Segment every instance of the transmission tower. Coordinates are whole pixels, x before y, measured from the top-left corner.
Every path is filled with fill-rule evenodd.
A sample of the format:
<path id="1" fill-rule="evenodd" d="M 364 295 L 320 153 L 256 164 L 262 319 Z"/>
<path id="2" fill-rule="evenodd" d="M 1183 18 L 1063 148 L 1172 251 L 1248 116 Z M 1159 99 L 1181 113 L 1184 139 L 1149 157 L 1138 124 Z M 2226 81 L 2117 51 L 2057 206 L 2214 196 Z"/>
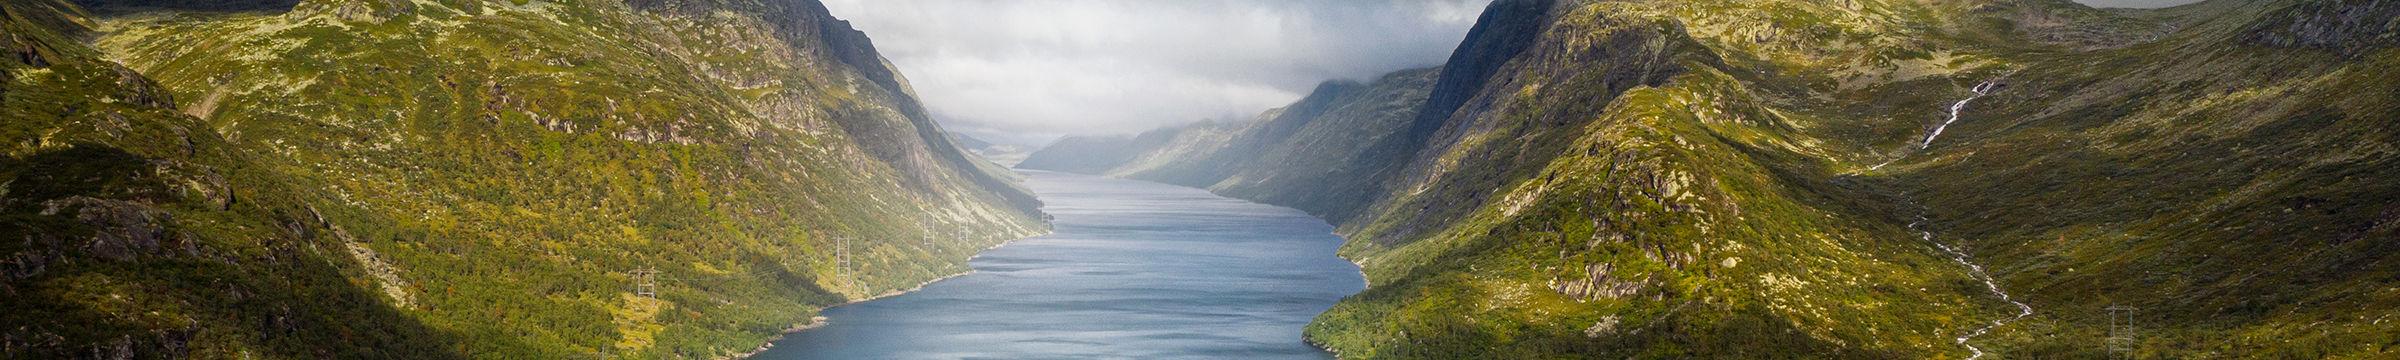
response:
<path id="1" fill-rule="evenodd" d="M 2109 312 L 2110 320 L 2109 332 L 2106 343 L 2110 359 L 2130 359 L 2135 341 L 2131 325 L 2132 320 L 2131 315 L 2137 308 L 2131 306 L 2117 305 L 2112 305 L 2104 309 Z"/>
<path id="2" fill-rule="evenodd" d="M 840 275 L 849 288 L 856 289 L 857 286 L 852 267 L 850 237 L 846 236 L 838 237 L 840 245 L 837 251 L 837 260 L 839 267 Z"/>
<path id="3" fill-rule="evenodd" d="M 630 273 L 635 283 L 635 295 L 648 298 L 656 299 L 656 276 L 659 272 L 653 268 L 646 268 L 634 270 Z"/>

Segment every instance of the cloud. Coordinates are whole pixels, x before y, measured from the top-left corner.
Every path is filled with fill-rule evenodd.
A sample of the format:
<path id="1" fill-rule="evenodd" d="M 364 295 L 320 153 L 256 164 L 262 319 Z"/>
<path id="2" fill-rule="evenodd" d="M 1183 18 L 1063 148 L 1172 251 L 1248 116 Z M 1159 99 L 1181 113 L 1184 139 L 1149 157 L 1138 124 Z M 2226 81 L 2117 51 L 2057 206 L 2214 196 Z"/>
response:
<path id="1" fill-rule="evenodd" d="M 1395 70 L 1438 65 L 1455 46 L 1489 0 L 1358 1 L 1333 0 L 1202 0 L 1174 1 L 1032 0 L 825 0 L 832 12 L 868 34 L 887 58 L 897 65 L 936 116 L 953 130 L 1003 142 L 1035 144 L 1060 135 L 1121 134 L 1195 121 L 1249 117 L 1303 96 L 1319 82 L 1336 79 L 1364 79 Z"/>

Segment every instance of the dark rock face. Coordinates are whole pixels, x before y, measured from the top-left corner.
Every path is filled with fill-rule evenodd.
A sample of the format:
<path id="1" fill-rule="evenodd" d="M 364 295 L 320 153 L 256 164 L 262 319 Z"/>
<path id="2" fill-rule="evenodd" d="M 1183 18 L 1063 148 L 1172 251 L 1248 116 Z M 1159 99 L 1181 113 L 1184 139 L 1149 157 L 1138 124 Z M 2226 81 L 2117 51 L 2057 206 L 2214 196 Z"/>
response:
<path id="1" fill-rule="evenodd" d="M 1453 112 L 1476 95 L 1488 80 L 1519 53 L 1534 45 L 1558 6 L 1556 0 L 1503 0 L 1491 4 L 1479 18 L 1462 43 L 1445 63 L 1444 70 L 1429 98 L 1419 111 L 1407 138 L 1419 142 L 1440 128 Z"/>
<path id="2" fill-rule="evenodd" d="M 2274 13 L 2248 27 L 2246 32 L 2249 42 L 2259 45 L 2281 47 L 2316 48 L 2353 56 L 2372 50 L 2400 46 L 2400 2 L 2379 0 L 2330 0 L 2304 2 Z"/>
<path id="3" fill-rule="evenodd" d="M 1520 169 L 1533 169 L 1569 152 L 1570 141 L 1587 125 L 1621 95 L 1636 87 L 1658 87 L 1685 71 L 1685 61 L 1721 67 L 1721 60 L 1697 43 L 1676 23 L 1602 16 L 1595 19 L 1573 19 L 1578 24 L 1549 31 L 1557 37 L 1520 50 L 1520 58 L 1540 60 L 1506 66 L 1476 88 L 1463 90 L 1471 94 L 1425 138 L 1406 169 L 1384 184 L 1386 190 L 1424 188 L 1427 195 L 1413 199 L 1393 197 L 1374 206 L 1386 216 L 1406 217 L 1399 225 L 1368 240 L 1395 245 L 1447 227 L 1493 200 L 1484 189 L 1495 183 L 1511 183 L 1531 175 Z M 1443 156 L 1460 156 L 1466 160 L 1449 169 L 1436 159 Z M 1474 137 L 1516 139 L 1506 143 L 1476 143 L 1467 140 Z M 1531 88 L 1550 95 L 1526 98 L 1514 95 Z"/>
<path id="4" fill-rule="evenodd" d="M 20 34 L 0 34 L 0 46 L 4 46 L 8 50 L 9 58 L 29 67 L 47 67 L 48 63 L 42 54 L 41 50 L 35 47 L 33 42 L 23 40 Z"/>
<path id="5" fill-rule="evenodd" d="M 111 67 L 118 77 L 118 84 L 121 90 L 118 96 L 131 103 L 154 108 L 165 109 L 171 109 L 175 107 L 172 94 L 160 86 L 154 81 L 128 68 L 112 65 Z"/>
<path id="6" fill-rule="evenodd" d="M 47 202 L 40 214 L 47 216 L 70 214 L 78 222 L 90 228 L 92 232 L 88 242 L 75 247 L 82 252 L 96 258 L 114 261 L 126 261 L 157 252 L 171 243 L 179 243 L 166 226 L 172 222 L 170 214 L 148 205 L 129 201 L 100 199 L 76 196 Z M 197 248 L 190 248 L 188 253 L 197 253 Z"/>

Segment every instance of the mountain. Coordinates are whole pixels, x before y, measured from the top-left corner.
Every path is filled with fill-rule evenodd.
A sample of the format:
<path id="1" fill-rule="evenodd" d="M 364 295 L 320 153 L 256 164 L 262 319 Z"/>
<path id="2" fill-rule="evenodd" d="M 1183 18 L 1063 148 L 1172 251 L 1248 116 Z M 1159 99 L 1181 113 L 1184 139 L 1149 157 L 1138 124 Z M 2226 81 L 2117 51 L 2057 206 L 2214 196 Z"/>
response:
<path id="1" fill-rule="evenodd" d="M 993 163 L 995 165 L 1003 167 L 1012 167 L 1030 156 L 1031 150 L 1019 145 L 994 143 L 978 138 L 958 133 L 950 133 L 956 146 Z"/>
<path id="2" fill-rule="evenodd" d="M 879 57 L 869 39 L 812 0 L 436 1 L 340 0 L 271 1 L 29 0 L 4 2 L 0 97 L 7 151 L 0 168 L 0 299 L 0 349 L 10 357 L 419 358 L 725 357 L 751 350 L 778 332 L 808 321 L 822 307 L 900 290 L 964 270 L 967 257 L 1003 241 L 1044 232 L 1036 200 L 1004 170 L 961 151 L 919 105 L 899 72 Z"/>
<path id="3" fill-rule="evenodd" d="M 1183 126 L 1158 129 L 1131 136 L 1083 137 L 1070 137 L 1062 138 L 1030 154 L 1026 160 L 1017 164 L 1014 168 L 1082 173 L 1099 173 L 1115 168 L 1129 166 L 1140 160 L 1143 154 L 1151 153 L 1179 144 L 1209 143 L 1205 139 L 1212 134 L 1221 133 L 1216 124 L 1206 122 Z"/>
<path id="4" fill-rule="evenodd" d="M 1750 357 L 1902 358 L 2285 357 L 2386 357 L 2400 325 L 2381 310 L 2398 306 L 2400 187 L 2391 181 L 2397 131 L 2379 118 L 2400 108 L 2394 4 L 2371 1 L 2217 0 L 2158 10 L 2098 10 L 2060 0 L 1816 1 L 1498 1 L 1490 6 L 1437 75 L 1404 70 L 1385 79 L 1428 77 L 1370 97 L 1410 104 L 1347 115 L 1288 115 L 1362 93 L 1352 87 L 1326 86 L 1293 105 L 1189 145 L 1122 144 L 1062 153 L 1110 161 L 1085 162 L 1088 172 L 1209 188 L 1221 194 L 1299 208 L 1334 222 L 1373 285 L 1317 318 L 1307 331 L 1310 340 L 1353 358 Z"/>
<path id="5" fill-rule="evenodd" d="M 1358 186 L 1357 181 L 1383 177 L 1408 159 L 1400 133 L 1429 94 L 1439 69 L 1417 69 L 1391 73 L 1368 82 L 1328 81 L 1295 104 L 1270 111 L 1245 124 L 1200 123 L 1151 131 L 1133 138 L 1067 137 L 1033 154 L 1020 168 L 1103 174 L 1211 189 L 1235 197 L 1283 204 L 1333 219 L 1374 199 L 1369 187 Z"/>

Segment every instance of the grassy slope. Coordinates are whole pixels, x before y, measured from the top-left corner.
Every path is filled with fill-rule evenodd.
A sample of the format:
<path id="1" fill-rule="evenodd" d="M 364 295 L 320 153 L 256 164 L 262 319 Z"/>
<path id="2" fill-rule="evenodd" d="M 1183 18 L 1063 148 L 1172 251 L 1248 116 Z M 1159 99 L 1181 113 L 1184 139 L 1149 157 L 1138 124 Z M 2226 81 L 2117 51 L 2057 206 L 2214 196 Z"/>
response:
<path id="1" fill-rule="evenodd" d="M 357 267 L 293 199 L 290 184 L 263 178 L 249 157 L 200 121 L 177 112 L 171 94 L 137 72 L 117 66 L 78 41 L 92 22 L 81 10 L 62 1 L 13 1 L 0 4 L 0 42 L 10 57 L 0 63 L 0 127 L 6 155 L 0 159 L 0 237 L 0 299 L 0 349 L 10 358 L 120 357 L 295 358 L 399 356 L 447 359 L 461 339 L 432 329 L 412 317 L 383 305 L 386 297 L 358 284 Z"/>
<path id="2" fill-rule="evenodd" d="M 1573 5 L 1556 11 L 1536 44 L 1509 64 L 1446 124 L 1370 215 L 1343 227 L 1354 239 L 1344 252 L 1365 265 L 1376 286 L 1320 317 L 1309 334 L 1346 355 L 1404 357 L 1585 355 L 1747 357 L 1802 353 L 1851 358 L 1905 358 L 1961 355 L 1948 338 L 2001 310 L 1962 271 L 1892 221 L 1896 206 L 1885 204 L 1877 184 L 1841 178 L 1839 155 L 1871 149 L 1871 142 L 1825 142 L 1812 135 L 1874 127 L 1841 117 L 1848 103 L 1823 96 L 1860 96 L 1892 86 L 1936 88 L 1921 78 L 1962 70 L 1970 65 L 1927 50 L 1943 43 L 1915 38 L 1929 9 L 1912 4 L 1877 4 L 1866 14 L 1802 2 L 1688 2 Z"/>
<path id="3" fill-rule="evenodd" d="M 2107 305 L 2130 305 L 2138 355 L 2149 357 L 2248 356 L 2286 358 L 2384 358 L 2400 353 L 2400 321 L 2389 309 L 2400 308 L 2400 231 L 2400 148 L 2400 133 L 2388 121 L 2400 108 L 2393 34 L 2400 33 L 2400 7 L 2367 8 L 2364 1 L 2214 3 L 2159 12 L 2179 15 L 2188 30 L 2162 41 L 2118 50 L 2035 58 L 1989 105 L 1967 113 L 1974 120 L 1954 128 L 1959 140 L 1897 168 L 1895 177 L 1923 190 L 1941 225 L 1965 240 L 2030 301 L 2050 309 L 2035 320 L 2000 333 L 2010 349 L 2028 357 L 2097 356 L 2108 325 Z M 2292 30 L 2341 28 L 2361 31 L 2297 42 Z M 2343 7 L 2367 23 L 2348 25 L 2318 17 Z"/>
<path id="4" fill-rule="evenodd" d="M 2227 20 L 2218 28 L 2192 27 L 2162 42 L 2112 51 L 2088 34 L 2157 39 L 2156 29 L 2058 4 L 2022 2 L 1978 6 L 1955 24 L 1925 21 L 1857 32 L 1783 25 L 1820 23 L 1804 5 L 1761 3 L 1718 7 L 1690 4 L 1660 8 L 1733 64 L 1760 70 L 1731 77 L 1769 105 L 1765 113 L 1742 111 L 1742 101 L 1700 101 L 1682 108 L 1788 121 L 1761 133 L 1708 125 L 1716 140 L 1753 147 L 1699 153 L 1748 155 L 1683 164 L 1726 181 L 1727 164 L 1761 163 L 1783 180 L 1764 184 L 1774 193 L 1823 194 L 1836 199 L 1798 204 L 1830 215 L 1834 224 L 1777 224 L 1802 218 L 1764 212 L 1779 200 L 1730 181 L 1716 186 L 1767 234 L 1842 234 L 1851 226 L 1886 240 L 1866 243 L 1859 259 L 1820 255 L 1827 247 L 1780 245 L 1766 261 L 1821 265 L 1808 274 L 1854 272 L 1874 285 L 1853 289 L 1804 276 L 1798 301 L 1849 307 L 1896 303 L 1941 306 L 1884 291 L 1909 288 L 1905 278 L 1954 286 L 1946 296 L 1975 296 L 1988 307 L 1923 312 L 1853 309 L 1832 322 L 1800 312 L 1747 310 L 1745 303 L 1793 301 L 1775 289 L 1793 281 L 1762 279 L 1767 291 L 1699 295 L 1722 318 L 1762 317 L 1767 329 L 1787 327 L 1812 335 L 1805 341 L 1761 340 L 1708 316 L 1642 325 L 1687 327 L 1678 335 L 1606 337 L 1596 342 L 1561 341 L 1573 327 L 1541 324 L 1595 318 L 1621 328 L 1660 311 L 1690 311 L 1672 300 L 1584 314 L 1534 301 L 1489 304 L 1511 275 L 1520 289 L 1550 270 L 1521 252 L 1558 249 L 1533 243 L 1550 236 L 1581 238 L 1577 228 L 1552 219 L 1616 225 L 1608 211 L 1574 210 L 1556 216 L 1518 215 L 1578 180 L 1610 182 L 1618 172 L 1551 160 L 1558 177 L 1510 166 L 1476 173 L 1474 163 L 1523 156 L 1456 151 L 1418 163 L 1440 177 L 1470 177 L 1467 181 L 1422 180 L 1386 203 L 1386 220 L 1344 228 L 1357 236 L 1349 252 L 1366 262 L 1379 287 L 1327 314 L 1310 334 L 1349 354 L 1414 356 L 1488 352 L 1726 355 L 1761 349 L 1802 349 L 1842 355 L 1957 356 L 1953 348 L 1912 349 L 1912 343 L 1940 345 L 1970 322 L 2006 316 L 1948 264 L 1925 261 L 1901 233 L 1872 230 L 1907 222 L 1907 198 L 1923 199 L 1945 239 L 1962 239 L 2040 313 L 1977 341 L 1988 350 L 2010 357 L 2101 356 L 2108 304 L 2144 306 L 2135 320 L 2142 356 L 2179 357 L 2208 355 L 2376 357 L 2390 355 L 2393 324 L 2371 310 L 2391 307 L 2391 234 L 2394 223 L 2389 179 L 2391 132 L 2371 120 L 2394 106 L 2390 95 L 2389 48 L 2345 40 L 2294 51 L 2260 46 L 2259 29 L 2299 28 L 2280 18 Z M 1866 178 L 1846 176 L 1909 149 L 1920 129 L 1892 119 L 1941 119 L 1937 110 L 1973 82 L 2004 75 L 2017 68 L 1991 112 L 1970 112 L 1968 118 L 2012 120 L 1972 122 L 1952 130 L 1945 145 Z M 1606 261 L 1617 281 L 1653 279 L 1663 254 Z M 1677 120 L 1673 106 L 1654 115 L 1627 115 L 1644 103 L 1639 89 L 1596 114 Z M 1786 21 L 1765 30 L 1726 25 L 1746 9 Z M 1685 234 L 1665 242 L 1740 243 L 1752 236 Z M 1893 325 L 1945 329 L 1917 338 L 1874 334 Z M 1658 90 L 1721 88 L 1724 83 L 1686 76 Z M 2092 17 L 2077 26 L 2028 27 L 2028 19 Z M 1796 50 L 1775 45 L 1878 44 L 1864 49 Z M 1997 33 L 2056 41 L 2026 45 L 1992 41 Z M 1540 137 L 1503 134 L 1506 146 L 1540 146 Z M 1739 252 L 1704 249 L 1680 256 L 1711 258 Z M 1863 192 L 1811 185 L 1861 183 Z M 1924 43 L 1881 43 L 1897 33 Z M 1477 184 L 1510 184 L 1487 196 Z M 1740 279 L 1736 266 L 1709 275 Z M 1642 208 L 1643 218 L 1676 212 Z M 1913 11 L 1954 12 L 1937 4 Z M 2026 16 L 2045 7 L 2056 16 Z M 1910 35 L 1921 28 L 1956 30 Z"/>
<path id="5" fill-rule="evenodd" d="M 106 21 L 99 44 L 110 57 L 151 77 L 184 106 L 166 118 L 199 123 L 190 132 L 221 137 L 224 151 L 240 158 L 219 162 L 244 169 L 224 176 L 240 202 L 267 209 L 223 216 L 229 224 L 187 230 L 205 252 L 250 246 L 278 220 L 322 229 L 298 232 L 314 270 L 290 272 L 296 278 L 327 277 L 339 285 L 300 288 L 369 295 L 307 312 L 323 322 L 360 327 L 409 347 L 362 345 L 397 356 L 569 357 L 593 354 L 711 356 L 747 349 L 775 331 L 806 320 L 814 307 L 900 289 L 965 269 L 962 260 L 988 245 L 1040 231 L 1026 196 L 940 138 L 888 69 L 856 66 L 864 42 L 827 35 L 846 30 L 810 2 L 626 3 L 309 1 L 288 13 L 134 13 Z M 282 349 L 234 340 L 258 331 L 231 324 L 201 329 L 193 347 L 217 353 Z M 204 313 L 237 308 L 207 291 L 182 291 L 192 296 L 136 307 Z M 632 296 L 628 272 L 646 266 L 664 271 L 658 300 Z M 844 281 L 833 259 L 842 237 L 852 238 L 858 281 Z M 85 292 L 106 282 L 37 277 L 31 280 Z M 185 278 L 141 278 L 143 285 L 200 286 Z M 342 340 L 285 344 L 289 349 L 325 351 Z M 65 337 L 66 346 L 109 339 L 105 332 Z M 286 311 L 229 311 L 226 317 L 281 317 Z M 209 213 L 168 209 L 179 219 L 198 217 Z M 272 276 L 246 275 L 223 278 L 269 282 Z"/>
<path id="6" fill-rule="evenodd" d="M 2101 356 L 2108 304 L 2142 305 L 2135 319 L 2142 356 L 2388 357 L 2395 322 L 2367 309 L 2392 308 L 2392 243 L 2391 130 L 2372 119 L 2393 109 L 2391 63 L 2392 25 L 2340 16 L 2390 10 L 2355 1 L 2285 12 L 2292 2 L 2224 1 L 2152 12 L 2101 12 L 2062 1 L 2018 1 L 1703 1 L 1570 4 L 1544 17 L 1534 44 L 1460 95 L 1433 95 L 1463 104 L 1438 122 L 1399 172 L 1313 183 L 1324 162 L 1383 164 L 1340 155 L 1209 174 L 1232 180 L 1183 182 L 1331 216 L 1353 240 L 1344 254 L 1363 263 L 1376 286 L 1321 316 L 1308 335 L 1349 357 L 1739 356 L 1964 357 L 1952 338 L 2015 311 L 1905 226 L 1926 214 L 1942 242 L 1962 244 L 2037 312 L 1973 343 L 2006 358 Z M 2005 77 L 1999 94 L 1981 100 L 1931 149 L 1917 142 L 1975 83 Z M 1319 188 L 1375 194 L 1365 209 L 1267 192 Z M 1155 176 L 1160 168 L 1216 166 L 1229 162 L 1205 152 L 1182 152 L 1187 161 L 1106 170 L 1127 177 Z M 1448 69 L 1492 62 L 1465 52 L 1502 49 L 1473 35 Z M 1352 132 L 1294 136 L 1289 144 L 1351 144 Z M 1367 123 L 1405 123 L 1407 117 L 1387 114 Z"/>

